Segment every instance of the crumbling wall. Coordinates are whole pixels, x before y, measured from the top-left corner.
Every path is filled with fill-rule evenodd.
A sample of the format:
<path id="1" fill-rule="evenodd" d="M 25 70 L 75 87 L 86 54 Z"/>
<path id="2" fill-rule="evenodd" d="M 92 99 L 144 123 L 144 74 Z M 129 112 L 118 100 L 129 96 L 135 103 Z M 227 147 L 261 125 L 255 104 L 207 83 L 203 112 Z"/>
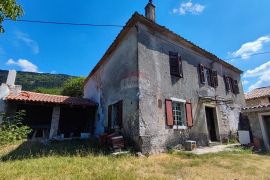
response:
<path id="1" fill-rule="evenodd" d="M 227 136 L 230 131 L 236 131 L 239 118 L 239 109 L 244 103 L 244 98 L 242 85 L 240 79 L 240 74 L 232 70 L 227 68 L 222 65 L 195 52 L 191 49 L 185 47 L 179 43 L 174 42 L 141 24 L 138 24 L 139 33 L 138 38 L 138 50 L 139 72 L 145 76 L 139 78 L 139 96 L 140 122 L 140 144 L 143 152 L 154 152 L 164 150 L 167 146 L 171 146 L 182 142 L 187 139 L 194 139 L 201 145 L 208 145 L 208 133 L 205 116 L 205 106 L 209 104 L 199 100 L 199 95 L 215 97 L 225 100 L 232 100 L 232 102 L 224 104 L 219 104 L 216 102 L 209 103 L 217 107 L 219 130 L 220 136 Z M 165 100 L 172 97 L 187 100 L 191 100 L 193 111 L 194 125 L 191 129 L 183 130 L 174 130 L 166 126 L 165 107 Z M 216 89 L 200 83 L 198 72 L 198 65 L 201 63 L 218 71 L 218 79 L 219 85 Z M 178 79 L 172 78 L 170 74 L 169 57 L 169 51 L 178 52 L 182 58 L 183 74 L 184 78 Z M 239 81 L 240 94 L 236 95 L 235 94 L 226 92 L 223 76 L 228 75 Z M 158 107 L 158 101 L 162 101 L 162 107 Z"/>
<path id="2" fill-rule="evenodd" d="M 108 106 L 117 102 L 123 99 L 123 130 L 125 137 L 133 141 L 138 142 L 138 134 L 139 129 L 138 124 L 138 118 L 139 114 L 138 109 L 138 76 L 137 45 L 137 32 L 134 26 L 122 41 L 115 51 L 108 57 L 98 70 L 89 80 L 86 84 L 84 90 L 84 97 L 92 99 L 98 103 L 99 105 L 97 112 L 95 132 L 97 136 L 103 133 L 108 125 Z"/>

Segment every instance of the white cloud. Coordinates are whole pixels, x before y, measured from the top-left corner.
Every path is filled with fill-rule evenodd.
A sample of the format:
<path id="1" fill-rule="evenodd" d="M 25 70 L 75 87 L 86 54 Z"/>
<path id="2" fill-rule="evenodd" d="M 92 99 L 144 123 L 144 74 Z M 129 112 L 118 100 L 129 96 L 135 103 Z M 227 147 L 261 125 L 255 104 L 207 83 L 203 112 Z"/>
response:
<path id="1" fill-rule="evenodd" d="M 267 62 L 259 66 L 252 70 L 248 70 L 244 73 L 243 77 L 245 78 L 250 77 L 256 77 L 264 75 L 266 72 L 270 71 L 270 61 Z M 269 78 L 270 80 L 270 77 Z"/>
<path id="2" fill-rule="evenodd" d="M 235 57 L 241 57 L 243 59 L 249 59 L 251 54 L 257 53 L 257 52 L 261 50 L 266 43 L 270 42 L 270 36 L 263 36 L 252 42 L 248 42 L 242 45 L 240 49 L 232 53 L 232 56 Z"/>
<path id="3" fill-rule="evenodd" d="M 39 52 L 39 46 L 37 42 L 31 39 L 29 35 L 20 31 L 17 31 L 15 34 L 17 38 L 23 42 L 32 49 L 32 50 L 34 54 L 38 54 Z"/>
<path id="4" fill-rule="evenodd" d="M 246 78 L 258 78 L 256 82 L 249 87 L 248 91 L 250 91 L 257 88 L 261 87 L 270 86 L 270 61 L 267 62 L 252 70 L 248 70 L 244 75 L 243 77 Z"/>
<path id="5" fill-rule="evenodd" d="M 191 0 L 187 2 L 183 2 L 181 3 L 179 8 L 174 8 L 173 11 L 174 14 L 184 15 L 188 13 L 190 13 L 194 15 L 198 15 L 204 11 L 205 7 L 205 6 L 198 3 L 193 4 Z"/>
<path id="6" fill-rule="evenodd" d="M 9 65 L 14 65 L 20 67 L 22 71 L 33 72 L 38 72 L 38 67 L 29 61 L 25 59 L 20 59 L 17 61 L 12 60 L 14 59 L 9 59 L 6 64 Z"/>

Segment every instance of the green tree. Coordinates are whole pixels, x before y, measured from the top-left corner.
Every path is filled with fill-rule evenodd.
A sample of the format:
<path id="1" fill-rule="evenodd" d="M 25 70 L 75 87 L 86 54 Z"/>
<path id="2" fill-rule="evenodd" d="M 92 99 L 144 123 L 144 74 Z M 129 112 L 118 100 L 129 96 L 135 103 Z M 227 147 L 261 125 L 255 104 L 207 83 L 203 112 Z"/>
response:
<path id="1" fill-rule="evenodd" d="M 83 95 L 83 90 L 84 82 L 85 78 L 81 77 L 77 77 L 79 78 L 72 78 L 68 80 L 64 83 L 62 94 L 62 95 L 76 97 L 82 97 Z"/>
<path id="2" fill-rule="evenodd" d="M 15 20 L 19 17 L 23 15 L 23 10 L 21 6 L 17 4 L 16 0 L 0 0 L 0 33 L 2 33 L 4 32 L 4 28 L 3 28 L 2 24 L 5 18 L 9 18 L 13 20 Z"/>
<path id="3" fill-rule="evenodd" d="M 61 95 L 62 91 L 62 89 L 60 88 L 49 88 L 39 87 L 35 89 L 34 92 L 48 94 L 57 95 Z"/>

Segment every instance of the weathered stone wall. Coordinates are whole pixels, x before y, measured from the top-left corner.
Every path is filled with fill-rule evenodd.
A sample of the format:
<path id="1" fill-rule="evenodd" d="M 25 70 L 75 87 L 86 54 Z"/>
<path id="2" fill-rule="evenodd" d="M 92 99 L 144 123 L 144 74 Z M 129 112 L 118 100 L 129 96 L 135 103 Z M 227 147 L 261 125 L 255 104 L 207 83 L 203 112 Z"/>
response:
<path id="1" fill-rule="evenodd" d="M 259 113 L 265 113 L 270 112 L 270 111 L 269 107 L 268 109 L 265 109 L 257 111 L 250 111 L 246 110 L 244 113 L 243 111 L 243 115 L 247 116 L 250 124 L 250 126 L 252 133 L 253 139 L 258 139 L 260 143 L 260 144 L 263 149 L 266 148 L 264 143 L 262 131 L 261 125 L 259 121 Z"/>
<path id="2" fill-rule="evenodd" d="M 138 50 L 139 72 L 145 76 L 139 78 L 139 100 L 140 118 L 140 141 L 141 147 L 144 152 L 149 152 L 162 151 L 169 145 L 174 145 L 182 142 L 188 138 L 195 139 L 199 144 L 204 145 L 208 144 L 208 134 L 205 116 L 205 106 L 209 105 L 217 107 L 217 113 L 220 138 L 228 136 L 231 131 L 236 131 L 238 127 L 239 113 L 241 106 L 245 104 L 242 85 L 240 79 L 240 74 L 233 71 L 227 68 L 222 65 L 204 57 L 178 43 L 174 42 L 163 36 L 155 32 L 139 23 Z M 166 126 L 165 107 L 165 99 L 172 97 L 187 100 L 191 100 L 193 109 L 194 126 L 188 130 L 174 130 Z M 198 72 L 198 65 L 201 63 L 218 71 L 218 79 L 219 85 L 216 89 L 200 83 Z M 172 78 L 170 74 L 169 57 L 169 51 L 179 52 L 182 58 L 184 78 L 180 79 Z M 230 76 L 239 81 L 240 95 L 226 92 L 223 78 L 224 74 Z M 226 100 L 234 100 L 230 103 L 204 103 L 199 101 L 199 94 L 205 96 L 218 96 Z M 162 108 L 158 108 L 158 100 L 162 100 Z"/>
<path id="3" fill-rule="evenodd" d="M 108 123 L 108 106 L 117 102 L 123 99 L 123 129 L 125 137 L 129 138 L 133 141 L 138 142 L 139 127 L 138 118 L 139 114 L 138 107 L 138 77 L 137 44 L 137 32 L 135 26 L 127 35 L 111 56 L 107 58 L 105 63 L 101 66 L 94 76 L 91 77 L 85 86 L 84 91 L 84 97 L 92 99 L 100 104 L 99 106 L 96 119 L 96 123 L 95 131 L 97 136 L 104 132 L 104 127 L 107 127 Z"/>

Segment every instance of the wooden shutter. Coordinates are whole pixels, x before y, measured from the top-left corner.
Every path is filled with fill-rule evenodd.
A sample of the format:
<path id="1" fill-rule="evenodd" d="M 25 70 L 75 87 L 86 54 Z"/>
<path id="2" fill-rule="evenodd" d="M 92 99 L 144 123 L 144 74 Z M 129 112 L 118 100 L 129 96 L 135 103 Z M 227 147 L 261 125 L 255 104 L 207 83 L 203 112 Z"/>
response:
<path id="1" fill-rule="evenodd" d="M 180 56 L 178 56 L 179 64 L 179 77 L 182 78 L 183 78 L 183 72 L 182 61 L 182 57 Z"/>
<path id="2" fill-rule="evenodd" d="M 166 121 L 168 126 L 173 126 L 174 124 L 173 117 L 172 102 L 171 100 L 165 100 L 166 110 Z"/>
<path id="3" fill-rule="evenodd" d="M 205 84 L 206 83 L 204 71 L 204 67 L 201 63 L 199 66 L 199 70 L 200 80 L 202 84 Z"/>
<path id="4" fill-rule="evenodd" d="M 230 92 L 231 91 L 231 87 L 230 78 L 228 76 L 224 76 L 225 87 L 227 92 Z"/>
<path id="5" fill-rule="evenodd" d="M 238 81 L 237 80 L 233 80 L 233 91 L 235 94 L 239 94 L 240 93 L 239 90 Z"/>
<path id="6" fill-rule="evenodd" d="M 112 105 L 109 105 L 108 108 L 108 131 L 112 130 L 111 129 L 112 123 Z"/>
<path id="7" fill-rule="evenodd" d="M 169 59 L 170 67 L 170 74 L 173 76 L 180 77 L 180 79 L 183 75 L 183 73 L 181 73 L 182 69 L 182 61 L 180 64 L 180 59 L 178 53 L 170 52 L 169 51 L 169 55 L 170 61 Z M 181 72 L 180 70 L 181 68 Z"/>
<path id="8" fill-rule="evenodd" d="M 216 88 L 217 86 L 218 88 L 218 78 L 217 71 L 213 70 L 212 69 L 211 79 L 212 87 Z"/>
<path id="9" fill-rule="evenodd" d="M 124 127 L 123 126 L 123 101 L 119 101 L 117 104 L 117 121 L 119 122 L 117 122 L 120 128 Z"/>
<path id="10" fill-rule="evenodd" d="M 187 125 L 188 127 L 192 127 L 193 126 L 193 122 L 192 109 L 192 105 L 190 101 L 188 99 L 186 102 L 186 117 Z"/>

